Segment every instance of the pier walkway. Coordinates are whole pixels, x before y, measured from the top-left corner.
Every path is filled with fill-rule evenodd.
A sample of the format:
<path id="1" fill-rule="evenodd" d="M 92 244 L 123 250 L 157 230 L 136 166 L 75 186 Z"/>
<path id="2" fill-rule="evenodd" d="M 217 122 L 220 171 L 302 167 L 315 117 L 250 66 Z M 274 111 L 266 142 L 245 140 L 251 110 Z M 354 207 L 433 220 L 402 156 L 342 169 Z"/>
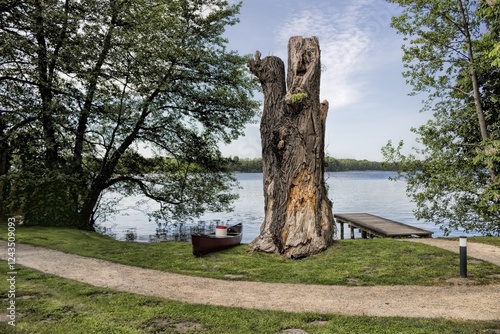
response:
<path id="1" fill-rule="evenodd" d="M 340 224 L 340 238 L 344 240 L 344 224 L 348 224 L 351 230 L 351 239 L 354 239 L 354 229 L 359 229 L 363 238 L 378 236 L 379 237 L 390 237 L 395 238 L 415 236 L 430 238 L 433 232 L 418 228 L 405 224 L 370 214 L 366 213 L 343 213 L 341 214 L 334 214 L 335 221 Z"/>

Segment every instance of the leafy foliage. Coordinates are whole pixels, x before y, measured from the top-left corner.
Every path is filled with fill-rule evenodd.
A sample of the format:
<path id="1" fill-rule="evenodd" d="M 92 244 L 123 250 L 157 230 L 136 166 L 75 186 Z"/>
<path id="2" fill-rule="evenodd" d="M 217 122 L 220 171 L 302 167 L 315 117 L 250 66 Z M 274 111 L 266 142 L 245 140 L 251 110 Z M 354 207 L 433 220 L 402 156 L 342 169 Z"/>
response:
<path id="1" fill-rule="evenodd" d="M 488 27 L 488 31 L 483 35 L 483 41 L 491 41 L 492 45 L 486 52 L 488 56 L 492 61 L 491 65 L 495 66 L 500 67 L 500 42 L 498 41 L 500 32 L 500 0 L 489 0 L 487 1 L 483 1 L 479 10 L 478 14 L 486 23 Z"/>
<path id="2" fill-rule="evenodd" d="M 307 97 L 307 93 L 303 92 L 299 92 L 291 95 L 291 103 L 293 104 L 300 103 L 303 99 Z"/>
<path id="3" fill-rule="evenodd" d="M 86 0 L 77 2 L 52 0 L 43 2 L 21 1 L 4 1 L 0 6 L 0 139 L 6 153 L 3 161 L 8 168 L 1 171 L 2 187 L 10 208 L 25 213 L 33 211 L 26 219 L 27 224 L 67 224 L 92 229 L 105 189 L 128 194 L 142 193 L 158 201 L 162 208 L 155 216 L 162 219 L 186 217 L 199 214 L 207 209 L 219 210 L 228 209 L 233 198 L 229 191 L 233 180 L 217 148 L 219 142 L 230 142 L 242 134 L 244 124 L 252 120 L 258 106 L 251 93 L 258 87 L 245 70 L 246 58 L 226 49 L 226 41 L 222 36 L 226 26 L 236 24 L 239 5 L 230 5 L 224 0 L 158 0 L 108 1 Z M 156 159 L 145 159 L 145 153 Z"/>
<path id="4" fill-rule="evenodd" d="M 487 37 L 484 29 L 485 17 L 481 12 L 487 4 L 470 0 L 448 1 L 398 1 L 391 1 L 404 7 L 402 15 L 393 18 L 392 26 L 405 36 L 403 61 L 407 70 L 404 74 L 415 93 L 426 92 L 429 97 L 424 106 L 424 110 L 432 110 L 434 118 L 417 129 L 412 129 L 420 138 L 420 146 L 414 149 L 414 153 L 404 157 L 400 152 L 403 142 L 395 148 L 390 142 L 382 149 L 386 160 L 399 165 L 400 175 L 408 180 L 408 192 L 417 205 L 416 217 L 437 223 L 446 233 L 456 229 L 479 232 L 483 234 L 500 234 L 500 195 L 497 175 L 500 170 L 500 161 L 496 144 L 500 136 L 499 97 L 500 85 L 498 68 L 492 65 L 488 55 L 494 43 L 498 43 L 499 37 L 490 30 Z M 498 25 L 489 25 L 493 29 L 498 29 Z"/>

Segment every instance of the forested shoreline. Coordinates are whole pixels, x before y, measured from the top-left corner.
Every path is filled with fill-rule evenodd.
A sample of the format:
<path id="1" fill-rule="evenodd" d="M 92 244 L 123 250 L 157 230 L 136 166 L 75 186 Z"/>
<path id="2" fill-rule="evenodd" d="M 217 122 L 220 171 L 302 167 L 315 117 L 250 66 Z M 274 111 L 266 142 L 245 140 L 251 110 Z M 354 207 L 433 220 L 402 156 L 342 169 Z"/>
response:
<path id="1" fill-rule="evenodd" d="M 397 165 L 392 163 L 378 162 L 365 160 L 345 159 L 338 159 L 331 157 L 325 157 L 325 171 L 328 172 L 357 171 L 397 171 Z M 233 172 L 250 173 L 262 173 L 262 158 L 241 158 L 237 157 L 230 157 L 230 168 Z"/>

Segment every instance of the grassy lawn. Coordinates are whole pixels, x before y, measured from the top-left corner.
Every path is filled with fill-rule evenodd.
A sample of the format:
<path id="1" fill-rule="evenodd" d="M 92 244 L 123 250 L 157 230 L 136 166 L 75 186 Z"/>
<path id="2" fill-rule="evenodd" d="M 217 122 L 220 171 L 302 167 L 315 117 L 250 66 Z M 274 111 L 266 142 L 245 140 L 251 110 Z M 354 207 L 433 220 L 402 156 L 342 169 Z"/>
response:
<path id="1" fill-rule="evenodd" d="M 494 329 L 500 329 L 500 321 L 494 322 L 457 321 L 434 319 L 415 319 L 388 317 L 345 316 L 308 313 L 290 313 L 197 305 L 193 305 L 157 298 L 147 297 L 98 288 L 77 282 L 48 275 L 19 266 L 16 284 L 16 327 L 12 327 L 5 322 L 0 322 L 0 333 L 25 334 L 84 334 L 95 333 L 100 334 L 191 333 L 238 334 L 249 333 L 253 334 L 278 333 L 283 329 L 297 328 L 313 333 L 417 333 L 427 334 L 462 333 L 495 333 Z M 0 282 L 0 294 L 7 296 L 8 282 L 2 278 Z M 8 271 L 5 261 L 0 261 L 0 267 L 3 272 Z M 0 312 L 4 319 L 7 312 L 5 305 Z"/>
<path id="2" fill-rule="evenodd" d="M 468 242 L 474 242 L 487 244 L 496 246 L 500 247 L 500 237 L 471 237 L 467 238 Z"/>
<path id="3" fill-rule="evenodd" d="M 141 296 L 93 287 L 78 282 L 47 275 L 16 264 L 16 328 L 0 321 L 0 333 L 43 334 L 134 333 L 278 333 L 284 329 L 299 328 L 311 333 L 495 333 L 500 329 L 500 321 L 485 322 L 333 315 L 308 313 L 292 313 L 185 304 L 158 298 Z M 303 260 L 288 260 L 276 255 L 248 253 L 245 245 L 201 258 L 192 257 L 190 244 L 179 242 L 146 243 L 120 242 L 95 233 L 61 228 L 36 228 L 17 226 L 16 241 L 121 263 L 190 275 L 227 279 L 226 275 L 237 275 L 230 279 L 313 284 L 371 285 L 405 284 L 418 285 L 447 285 L 447 280 L 460 276 L 458 255 L 426 245 L 384 239 L 339 241 L 327 251 Z M 500 283 L 500 267 L 481 261 L 471 261 L 468 266 L 468 280 L 477 284 Z M 7 279 L 1 279 L 0 292 L 6 297 L 9 289 Z M 5 319 L 7 312 L 8 299 L 4 297 L 0 314 Z M 0 238 L 6 239 L 6 228 L 3 223 L 0 227 Z M 9 271 L 5 262 L 0 260 L 0 266 L 5 274 Z"/>
<path id="4" fill-rule="evenodd" d="M 117 241 L 95 233 L 71 229 L 51 228 L 18 227 L 16 231 L 17 241 L 124 264 L 184 274 L 223 279 L 234 279 L 254 281 L 314 284 L 341 285 L 446 285 L 448 280 L 459 276 L 459 256 L 447 251 L 421 244 L 397 241 L 390 239 L 346 240 L 338 241 L 333 247 L 315 256 L 300 260 L 289 260 L 277 255 L 247 252 L 248 245 L 241 245 L 229 250 L 198 258 L 192 256 L 190 243 L 182 242 L 141 243 Z M 468 278 L 476 284 L 500 283 L 500 267 L 483 261 L 472 261 L 468 265 Z M 5 239 L 6 230 L 3 224 L 0 231 L 0 236 Z"/>

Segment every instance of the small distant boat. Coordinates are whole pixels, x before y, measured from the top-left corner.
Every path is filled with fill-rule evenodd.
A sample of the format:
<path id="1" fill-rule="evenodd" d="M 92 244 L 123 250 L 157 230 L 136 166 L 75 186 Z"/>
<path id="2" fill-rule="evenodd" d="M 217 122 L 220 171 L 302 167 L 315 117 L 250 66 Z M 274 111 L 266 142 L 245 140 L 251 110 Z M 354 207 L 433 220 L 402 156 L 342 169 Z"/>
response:
<path id="1" fill-rule="evenodd" d="M 242 228 L 243 230 L 242 222 L 233 226 L 227 228 L 227 235 L 223 236 L 216 236 L 216 233 L 207 235 L 191 234 L 192 243 L 193 251 L 193 255 L 199 256 L 233 247 L 241 243 L 242 237 Z"/>

